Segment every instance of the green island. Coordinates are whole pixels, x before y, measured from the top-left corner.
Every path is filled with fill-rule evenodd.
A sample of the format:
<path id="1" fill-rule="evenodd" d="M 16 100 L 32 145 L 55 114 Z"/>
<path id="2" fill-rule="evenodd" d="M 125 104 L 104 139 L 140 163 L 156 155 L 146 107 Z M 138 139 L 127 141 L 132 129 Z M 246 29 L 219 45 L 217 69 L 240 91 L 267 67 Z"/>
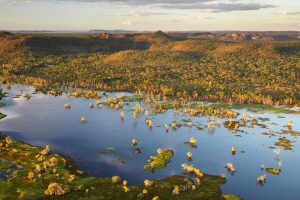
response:
<path id="1" fill-rule="evenodd" d="M 144 169 L 149 170 L 160 169 L 166 167 L 167 163 L 170 161 L 173 156 L 174 153 L 173 150 L 169 149 L 157 149 L 157 155 L 153 156 L 152 155 L 148 161 L 148 164 L 144 166 Z"/>

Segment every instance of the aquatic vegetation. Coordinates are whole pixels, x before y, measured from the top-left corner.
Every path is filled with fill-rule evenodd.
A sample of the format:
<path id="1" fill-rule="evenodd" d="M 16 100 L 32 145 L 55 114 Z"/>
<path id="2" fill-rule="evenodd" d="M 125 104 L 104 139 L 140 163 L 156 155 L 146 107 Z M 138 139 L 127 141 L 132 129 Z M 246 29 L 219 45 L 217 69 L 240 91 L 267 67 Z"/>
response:
<path id="1" fill-rule="evenodd" d="M 288 121 L 287 126 L 286 124 L 287 128 L 291 130 L 293 126 L 293 122 L 292 121 Z"/>
<path id="2" fill-rule="evenodd" d="M 48 90 L 48 94 L 54 96 L 61 96 L 62 95 L 62 91 L 61 90 L 57 90 L 56 88 L 56 90 L 54 89 L 49 91 Z"/>
<path id="3" fill-rule="evenodd" d="M 187 108 L 183 110 L 183 112 L 191 116 L 201 116 L 205 115 L 214 116 L 221 118 L 236 118 L 238 114 L 234 111 L 228 108 L 219 108 L 212 106 L 207 106 L 201 105 L 203 106 L 192 108 Z"/>
<path id="4" fill-rule="evenodd" d="M 142 153 L 140 148 L 134 148 L 134 154 L 137 155 Z"/>
<path id="5" fill-rule="evenodd" d="M 96 102 L 96 105 L 99 107 L 101 107 L 102 103 L 101 104 L 101 100 L 98 99 Z"/>
<path id="6" fill-rule="evenodd" d="M 171 128 L 175 130 L 176 129 L 178 125 L 176 123 L 172 123 L 171 126 Z"/>
<path id="7" fill-rule="evenodd" d="M 226 121 L 223 123 L 224 127 L 229 129 L 230 130 L 234 130 L 234 131 L 238 130 L 241 125 L 238 121 L 234 121 L 231 120 L 227 121 Z"/>
<path id="8" fill-rule="evenodd" d="M 266 171 L 273 174 L 278 175 L 281 173 L 281 169 L 271 168 L 266 168 Z"/>
<path id="9" fill-rule="evenodd" d="M 257 183 L 262 184 L 266 182 L 266 175 L 260 175 L 262 176 L 258 176 L 257 179 Z"/>
<path id="10" fill-rule="evenodd" d="M 188 159 L 191 159 L 193 154 L 191 153 L 193 152 L 187 152 L 187 154 L 186 154 Z"/>
<path id="11" fill-rule="evenodd" d="M 248 118 L 247 113 L 247 112 L 244 111 L 242 114 L 242 118 L 244 122 L 247 122 L 247 116 Z"/>
<path id="12" fill-rule="evenodd" d="M 88 99 L 99 99 L 101 97 L 99 93 L 99 92 L 91 90 L 86 90 L 76 89 L 76 90 L 68 94 L 69 96 L 78 97 L 82 97 Z"/>
<path id="13" fill-rule="evenodd" d="M 68 103 L 64 105 L 64 108 L 67 109 L 71 109 L 71 105 L 72 104 Z"/>
<path id="14" fill-rule="evenodd" d="M 135 104 L 135 105 L 132 109 L 132 114 L 134 118 L 136 118 L 144 112 L 144 111 L 140 103 L 139 103 Z M 147 110 L 146 116 L 148 116 L 148 112 Z"/>
<path id="15" fill-rule="evenodd" d="M 227 162 L 226 167 L 229 172 L 235 172 L 235 169 L 232 163 L 228 163 Z"/>
<path id="16" fill-rule="evenodd" d="M 196 138 L 192 137 L 192 139 L 191 137 L 189 142 L 193 144 L 197 143 L 198 140 Z"/>
<path id="17" fill-rule="evenodd" d="M 85 124 L 87 121 L 85 117 L 81 117 L 81 119 L 80 119 L 83 124 Z"/>
<path id="18" fill-rule="evenodd" d="M 233 155 L 236 153 L 236 147 L 234 146 L 232 146 L 231 151 Z"/>
<path id="19" fill-rule="evenodd" d="M 89 103 L 89 107 L 92 108 L 94 107 L 94 104 L 93 103 Z"/>
<path id="20" fill-rule="evenodd" d="M 106 150 L 109 151 L 113 152 L 117 150 L 113 147 L 107 147 Z"/>
<path id="21" fill-rule="evenodd" d="M 192 148 L 197 148 L 197 145 L 196 144 L 198 140 L 196 138 L 192 137 L 191 137 L 189 141 L 183 143 L 186 145 L 191 147 Z"/>
<path id="22" fill-rule="evenodd" d="M 198 178 L 202 177 L 203 175 L 203 174 L 200 169 L 197 168 L 191 165 L 183 164 L 181 166 L 186 172 L 187 173 L 193 175 L 194 175 Z"/>
<path id="23" fill-rule="evenodd" d="M 209 128 L 213 128 L 217 125 L 216 124 L 214 120 L 214 116 L 211 116 L 209 121 L 207 125 L 208 128 L 211 129 Z"/>
<path id="24" fill-rule="evenodd" d="M 7 115 L 4 114 L 0 112 L 0 120 L 6 117 Z"/>
<path id="25" fill-rule="evenodd" d="M 270 121 L 270 118 L 266 118 L 260 117 L 258 119 L 264 122 L 269 121 Z"/>
<path id="26" fill-rule="evenodd" d="M 153 124 L 153 121 L 150 119 L 146 119 L 146 121 L 145 121 L 147 125 L 151 128 Z"/>
<path id="27" fill-rule="evenodd" d="M 170 162 L 171 158 L 172 158 L 174 153 L 173 150 L 169 149 L 159 149 L 161 148 L 157 149 L 157 155 L 153 156 L 152 155 L 148 161 L 148 165 L 145 165 L 144 168 L 146 170 L 162 169 L 162 168 L 166 167 L 167 163 Z"/>
<path id="28" fill-rule="evenodd" d="M 124 105 L 123 99 L 122 101 L 123 96 L 119 96 L 115 97 L 107 96 L 106 99 L 105 103 L 106 105 L 112 107 L 110 108 L 119 109 L 123 108 L 123 103 Z"/>
<path id="29" fill-rule="evenodd" d="M 170 125 L 166 124 L 165 123 L 164 128 L 167 132 L 169 130 L 169 126 Z"/>
<path id="30" fill-rule="evenodd" d="M 291 134 L 293 136 L 300 136 L 300 132 L 293 130 L 281 130 L 281 133 L 284 134 Z"/>
<path id="31" fill-rule="evenodd" d="M 279 138 L 279 140 L 274 144 L 277 146 L 285 147 L 283 148 L 286 150 L 292 150 L 292 146 L 293 146 L 291 143 L 291 141 L 285 138 Z"/>
<path id="32" fill-rule="evenodd" d="M 137 144 L 137 140 L 135 138 L 131 140 L 133 141 L 131 142 L 132 146 L 136 146 Z"/>

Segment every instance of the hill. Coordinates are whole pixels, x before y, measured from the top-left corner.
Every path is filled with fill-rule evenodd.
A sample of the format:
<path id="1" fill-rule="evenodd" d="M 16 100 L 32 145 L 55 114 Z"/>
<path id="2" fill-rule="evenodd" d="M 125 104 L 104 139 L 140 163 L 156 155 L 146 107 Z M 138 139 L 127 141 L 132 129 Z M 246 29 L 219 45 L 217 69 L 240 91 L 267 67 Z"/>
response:
<path id="1" fill-rule="evenodd" d="M 211 39 L 187 39 L 175 37 L 170 33 L 159 32 L 150 33 L 119 33 L 115 34 L 107 33 L 88 35 L 71 36 L 9 35 L 0 36 L 0 71 L 2 75 L 2 80 L 26 82 L 42 87 L 54 87 L 59 86 L 80 87 L 107 90 L 130 91 L 137 91 L 167 98 L 175 98 L 183 100 L 205 100 L 244 103 L 258 103 L 270 105 L 278 104 L 291 105 L 300 105 L 300 41 L 255 41 L 251 42 L 231 41 L 223 41 Z"/>

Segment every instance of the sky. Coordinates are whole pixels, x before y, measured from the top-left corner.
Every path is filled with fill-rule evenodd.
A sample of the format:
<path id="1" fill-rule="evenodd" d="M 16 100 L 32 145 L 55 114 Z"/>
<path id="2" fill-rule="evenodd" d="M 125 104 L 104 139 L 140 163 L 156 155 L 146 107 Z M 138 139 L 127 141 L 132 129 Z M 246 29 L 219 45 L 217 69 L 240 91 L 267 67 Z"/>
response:
<path id="1" fill-rule="evenodd" d="M 229 30 L 252 31 L 300 31 L 300 0 L 266 0 L 262 1 L 254 0 L 11 0 L 0 0 L 0 30 L 56 30 L 69 31 L 73 30 L 86 31 L 93 29 L 99 29 L 112 30 L 116 29 L 144 31 L 216 31 Z"/>

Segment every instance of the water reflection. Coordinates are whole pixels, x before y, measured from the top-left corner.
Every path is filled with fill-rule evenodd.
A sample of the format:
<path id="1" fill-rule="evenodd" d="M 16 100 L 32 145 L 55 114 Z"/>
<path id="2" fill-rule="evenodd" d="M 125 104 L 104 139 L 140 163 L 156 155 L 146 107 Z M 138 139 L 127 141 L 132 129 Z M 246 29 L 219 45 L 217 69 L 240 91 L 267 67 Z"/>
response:
<path id="1" fill-rule="evenodd" d="M 227 176 L 227 183 L 222 186 L 223 192 L 237 194 L 247 199 L 299 199 L 299 192 L 300 187 L 298 183 L 300 179 L 300 162 L 299 139 L 288 134 L 278 134 L 289 121 L 294 121 L 293 130 L 300 130 L 299 116 L 290 114 L 253 114 L 257 117 L 269 118 L 271 122 L 264 122 L 268 128 L 256 126 L 253 128 L 241 127 L 241 132 L 236 133 L 227 129 L 223 125 L 205 128 L 205 124 L 210 121 L 210 117 L 189 117 L 180 112 L 175 113 L 171 110 L 152 117 L 153 124 L 150 128 L 145 122 L 146 115 L 134 118 L 128 110 L 133 103 L 124 108 L 124 121 L 120 117 L 120 111 L 109 108 L 105 106 L 90 108 L 90 103 L 96 104 L 96 100 L 87 100 L 79 98 L 70 98 L 65 95 L 57 97 L 41 94 L 33 94 L 34 88 L 20 85 L 13 85 L 9 92 L 9 97 L 2 100 L 7 103 L 7 107 L 0 108 L 0 111 L 9 116 L 0 122 L 0 130 L 16 139 L 35 145 L 44 146 L 49 143 L 54 151 L 72 157 L 82 169 L 94 176 L 112 176 L 117 175 L 129 181 L 130 184 L 141 184 L 146 179 L 161 179 L 171 175 L 182 173 L 181 163 L 188 163 L 200 168 L 204 173 Z M 174 156 L 165 169 L 157 170 L 153 173 L 142 169 L 151 155 L 155 155 L 158 148 L 170 148 L 174 150 Z M 285 150 L 281 147 L 276 147 L 275 144 L 281 137 L 285 137 L 293 142 L 292 150 Z M 165 124 L 179 123 L 183 119 L 190 120 L 193 125 L 173 128 L 169 127 L 168 131 L 165 130 Z M 262 163 L 264 168 L 273 167 L 283 170 L 279 175 L 274 175 L 261 170 Z M 257 177 L 268 174 L 262 188 L 257 185 Z M 192 138 L 197 139 L 197 148 L 193 148 L 189 145 L 183 145 Z M 226 163 L 233 163 L 235 170 L 234 174 L 226 170 Z M 82 116 L 86 117 L 87 123 L 83 125 L 80 121 Z M 71 109 L 63 109 L 66 103 L 71 103 Z M 138 141 L 137 146 L 132 146 L 133 137 Z M 192 152 L 192 157 L 188 161 L 187 152 Z M 30 99 L 24 98 L 24 94 L 32 94 Z M 236 149 L 235 155 L 231 155 L 233 145 Z M 114 148 L 116 150 L 107 152 L 108 147 Z M 222 125 L 224 120 L 216 118 L 216 122 L 220 120 Z M 272 151 L 280 148 L 280 153 Z"/>

